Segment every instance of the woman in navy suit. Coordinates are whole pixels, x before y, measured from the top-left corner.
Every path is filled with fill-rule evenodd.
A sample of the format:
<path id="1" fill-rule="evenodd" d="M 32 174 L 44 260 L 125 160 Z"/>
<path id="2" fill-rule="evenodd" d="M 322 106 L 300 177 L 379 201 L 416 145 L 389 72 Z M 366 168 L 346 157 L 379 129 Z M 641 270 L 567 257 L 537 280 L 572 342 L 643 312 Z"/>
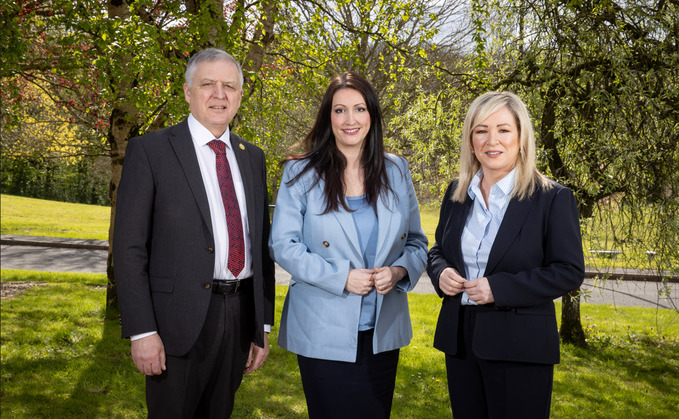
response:
<path id="1" fill-rule="evenodd" d="M 506 92 L 489 92 L 473 101 L 464 122 L 459 178 L 450 184 L 443 200 L 435 243 L 428 255 L 428 273 L 436 290 L 443 299 L 433 345 L 445 353 L 451 407 L 455 418 L 549 418 L 554 364 L 559 363 L 559 338 L 553 300 L 580 286 L 584 276 L 584 262 L 576 201 L 570 190 L 547 178 L 535 168 L 535 144 L 532 126 L 526 107 L 516 95 Z"/>
<path id="2" fill-rule="evenodd" d="M 314 126 L 306 138 L 306 153 L 287 158 L 274 213 L 270 244 L 274 258 L 292 277 L 283 309 L 278 344 L 297 355 L 310 418 L 388 418 L 390 414 L 400 348 L 409 344 L 412 334 L 406 293 L 414 287 L 426 266 L 427 239 L 420 226 L 419 210 L 406 160 L 383 151 L 381 112 L 376 93 L 367 80 L 353 72 L 347 72 L 333 79 L 324 95 Z"/>

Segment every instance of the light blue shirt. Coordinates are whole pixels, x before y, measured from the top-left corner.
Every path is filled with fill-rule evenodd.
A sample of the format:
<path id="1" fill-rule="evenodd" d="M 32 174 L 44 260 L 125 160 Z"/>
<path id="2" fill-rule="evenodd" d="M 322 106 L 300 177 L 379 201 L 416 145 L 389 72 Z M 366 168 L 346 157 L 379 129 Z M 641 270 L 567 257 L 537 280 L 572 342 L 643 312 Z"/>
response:
<path id="1" fill-rule="evenodd" d="M 367 202 L 364 195 L 359 197 L 346 197 L 348 206 L 354 211 L 352 214 L 354 222 L 358 235 L 361 248 L 363 255 L 364 264 L 363 268 L 370 269 L 374 268 L 378 230 L 377 218 L 374 210 Z M 376 313 L 377 294 L 374 287 L 370 292 L 362 297 L 361 310 L 359 321 L 359 331 L 369 330 L 375 327 Z"/>
<path id="2" fill-rule="evenodd" d="M 483 173 L 480 169 L 471 181 L 467 191 L 473 202 L 473 206 L 467 218 L 461 238 L 461 245 L 465 269 L 465 278 L 468 280 L 480 278 L 484 276 L 490 252 L 496 236 L 498 232 L 510 200 L 510 195 L 513 189 L 516 168 L 490 188 L 487 209 L 480 188 L 480 184 Z M 463 292 L 461 305 L 478 305 L 470 299 L 467 293 Z"/>

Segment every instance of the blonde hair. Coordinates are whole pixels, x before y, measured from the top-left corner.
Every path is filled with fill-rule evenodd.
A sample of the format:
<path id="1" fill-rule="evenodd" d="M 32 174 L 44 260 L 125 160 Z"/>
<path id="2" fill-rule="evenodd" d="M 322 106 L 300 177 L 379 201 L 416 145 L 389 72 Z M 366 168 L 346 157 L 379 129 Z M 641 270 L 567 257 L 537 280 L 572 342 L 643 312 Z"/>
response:
<path id="1" fill-rule="evenodd" d="M 536 154 L 534 133 L 529 113 L 525 105 L 518 96 L 510 92 L 488 92 L 474 99 L 470 106 L 464 122 L 460 154 L 460 172 L 457 187 L 452 197 L 452 201 L 464 202 L 467 196 L 467 191 L 472 179 L 482 166 L 474 154 L 472 139 L 473 129 L 492 114 L 505 107 L 513 114 L 519 133 L 519 153 L 516 164 L 516 175 L 511 197 L 521 200 L 529 196 L 539 187 L 546 190 L 552 187 L 552 181 L 538 171 L 535 165 Z"/>

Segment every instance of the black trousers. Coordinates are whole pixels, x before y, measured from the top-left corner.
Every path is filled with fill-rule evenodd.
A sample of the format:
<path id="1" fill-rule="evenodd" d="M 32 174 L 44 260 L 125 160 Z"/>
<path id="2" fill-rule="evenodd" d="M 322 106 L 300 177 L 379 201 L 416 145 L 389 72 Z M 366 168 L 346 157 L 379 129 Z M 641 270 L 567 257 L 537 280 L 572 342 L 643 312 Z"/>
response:
<path id="1" fill-rule="evenodd" d="M 471 348 L 476 315 L 484 307 L 463 306 L 460 311 L 460 323 L 458 339 L 458 354 L 454 356 L 446 355 L 446 363 L 449 393 L 454 419 L 472 418 L 477 419 L 538 419 L 549 418 L 553 379 L 553 365 L 502 361 L 491 361 L 477 358 Z"/>
<path id="2" fill-rule="evenodd" d="M 200 334 L 193 348 L 184 356 L 166 356 L 166 370 L 160 376 L 146 376 L 146 395 L 149 418 L 229 418 L 233 410 L 235 393 L 241 383 L 244 369 L 254 332 L 254 314 L 251 290 L 230 295 L 212 294 L 207 317 Z"/>
<path id="3" fill-rule="evenodd" d="M 368 419 L 389 418 L 392 404 L 399 354 L 399 349 L 377 354 L 372 353 L 373 330 L 358 333 L 358 342 L 357 359 L 355 363 L 310 358 L 297 356 L 310 419 L 355 419 L 364 418 Z"/>

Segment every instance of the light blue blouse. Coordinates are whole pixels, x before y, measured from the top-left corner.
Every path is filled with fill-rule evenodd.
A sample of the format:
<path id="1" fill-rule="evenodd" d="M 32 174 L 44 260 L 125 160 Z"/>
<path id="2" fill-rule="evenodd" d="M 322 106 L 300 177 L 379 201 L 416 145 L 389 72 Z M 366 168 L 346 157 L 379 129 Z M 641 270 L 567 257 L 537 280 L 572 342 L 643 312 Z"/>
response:
<path id="1" fill-rule="evenodd" d="M 373 208 L 369 205 L 364 196 L 352 197 L 346 197 L 348 207 L 354 211 L 352 214 L 354 222 L 358 235 L 363 255 L 364 266 L 362 268 L 370 269 L 374 268 L 378 230 L 377 217 Z M 370 292 L 362 297 L 361 312 L 359 322 L 359 331 L 369 330 L 375 327 L 377 294 L 374 288 Z"/>
<path id="2" fill-rule="evenodd" d="M 477 172 L 472 180 L 468 189 L 468 194 L 474 202 L 466 222 L 461 238 L 462 253 L 465 266 L 465 278 L 468 280 L 480 278 L 484 276 L 490 252 L 511 198 L 510 195 L 513 189 L 516 169 L 513 170 L 490 188 L 487 209 L 479 186 L 482 178 L 482 171 Z M 463 292 L 461 305 L 477 305 L 474 301 L 470 300 L 466 292 Z"/>

